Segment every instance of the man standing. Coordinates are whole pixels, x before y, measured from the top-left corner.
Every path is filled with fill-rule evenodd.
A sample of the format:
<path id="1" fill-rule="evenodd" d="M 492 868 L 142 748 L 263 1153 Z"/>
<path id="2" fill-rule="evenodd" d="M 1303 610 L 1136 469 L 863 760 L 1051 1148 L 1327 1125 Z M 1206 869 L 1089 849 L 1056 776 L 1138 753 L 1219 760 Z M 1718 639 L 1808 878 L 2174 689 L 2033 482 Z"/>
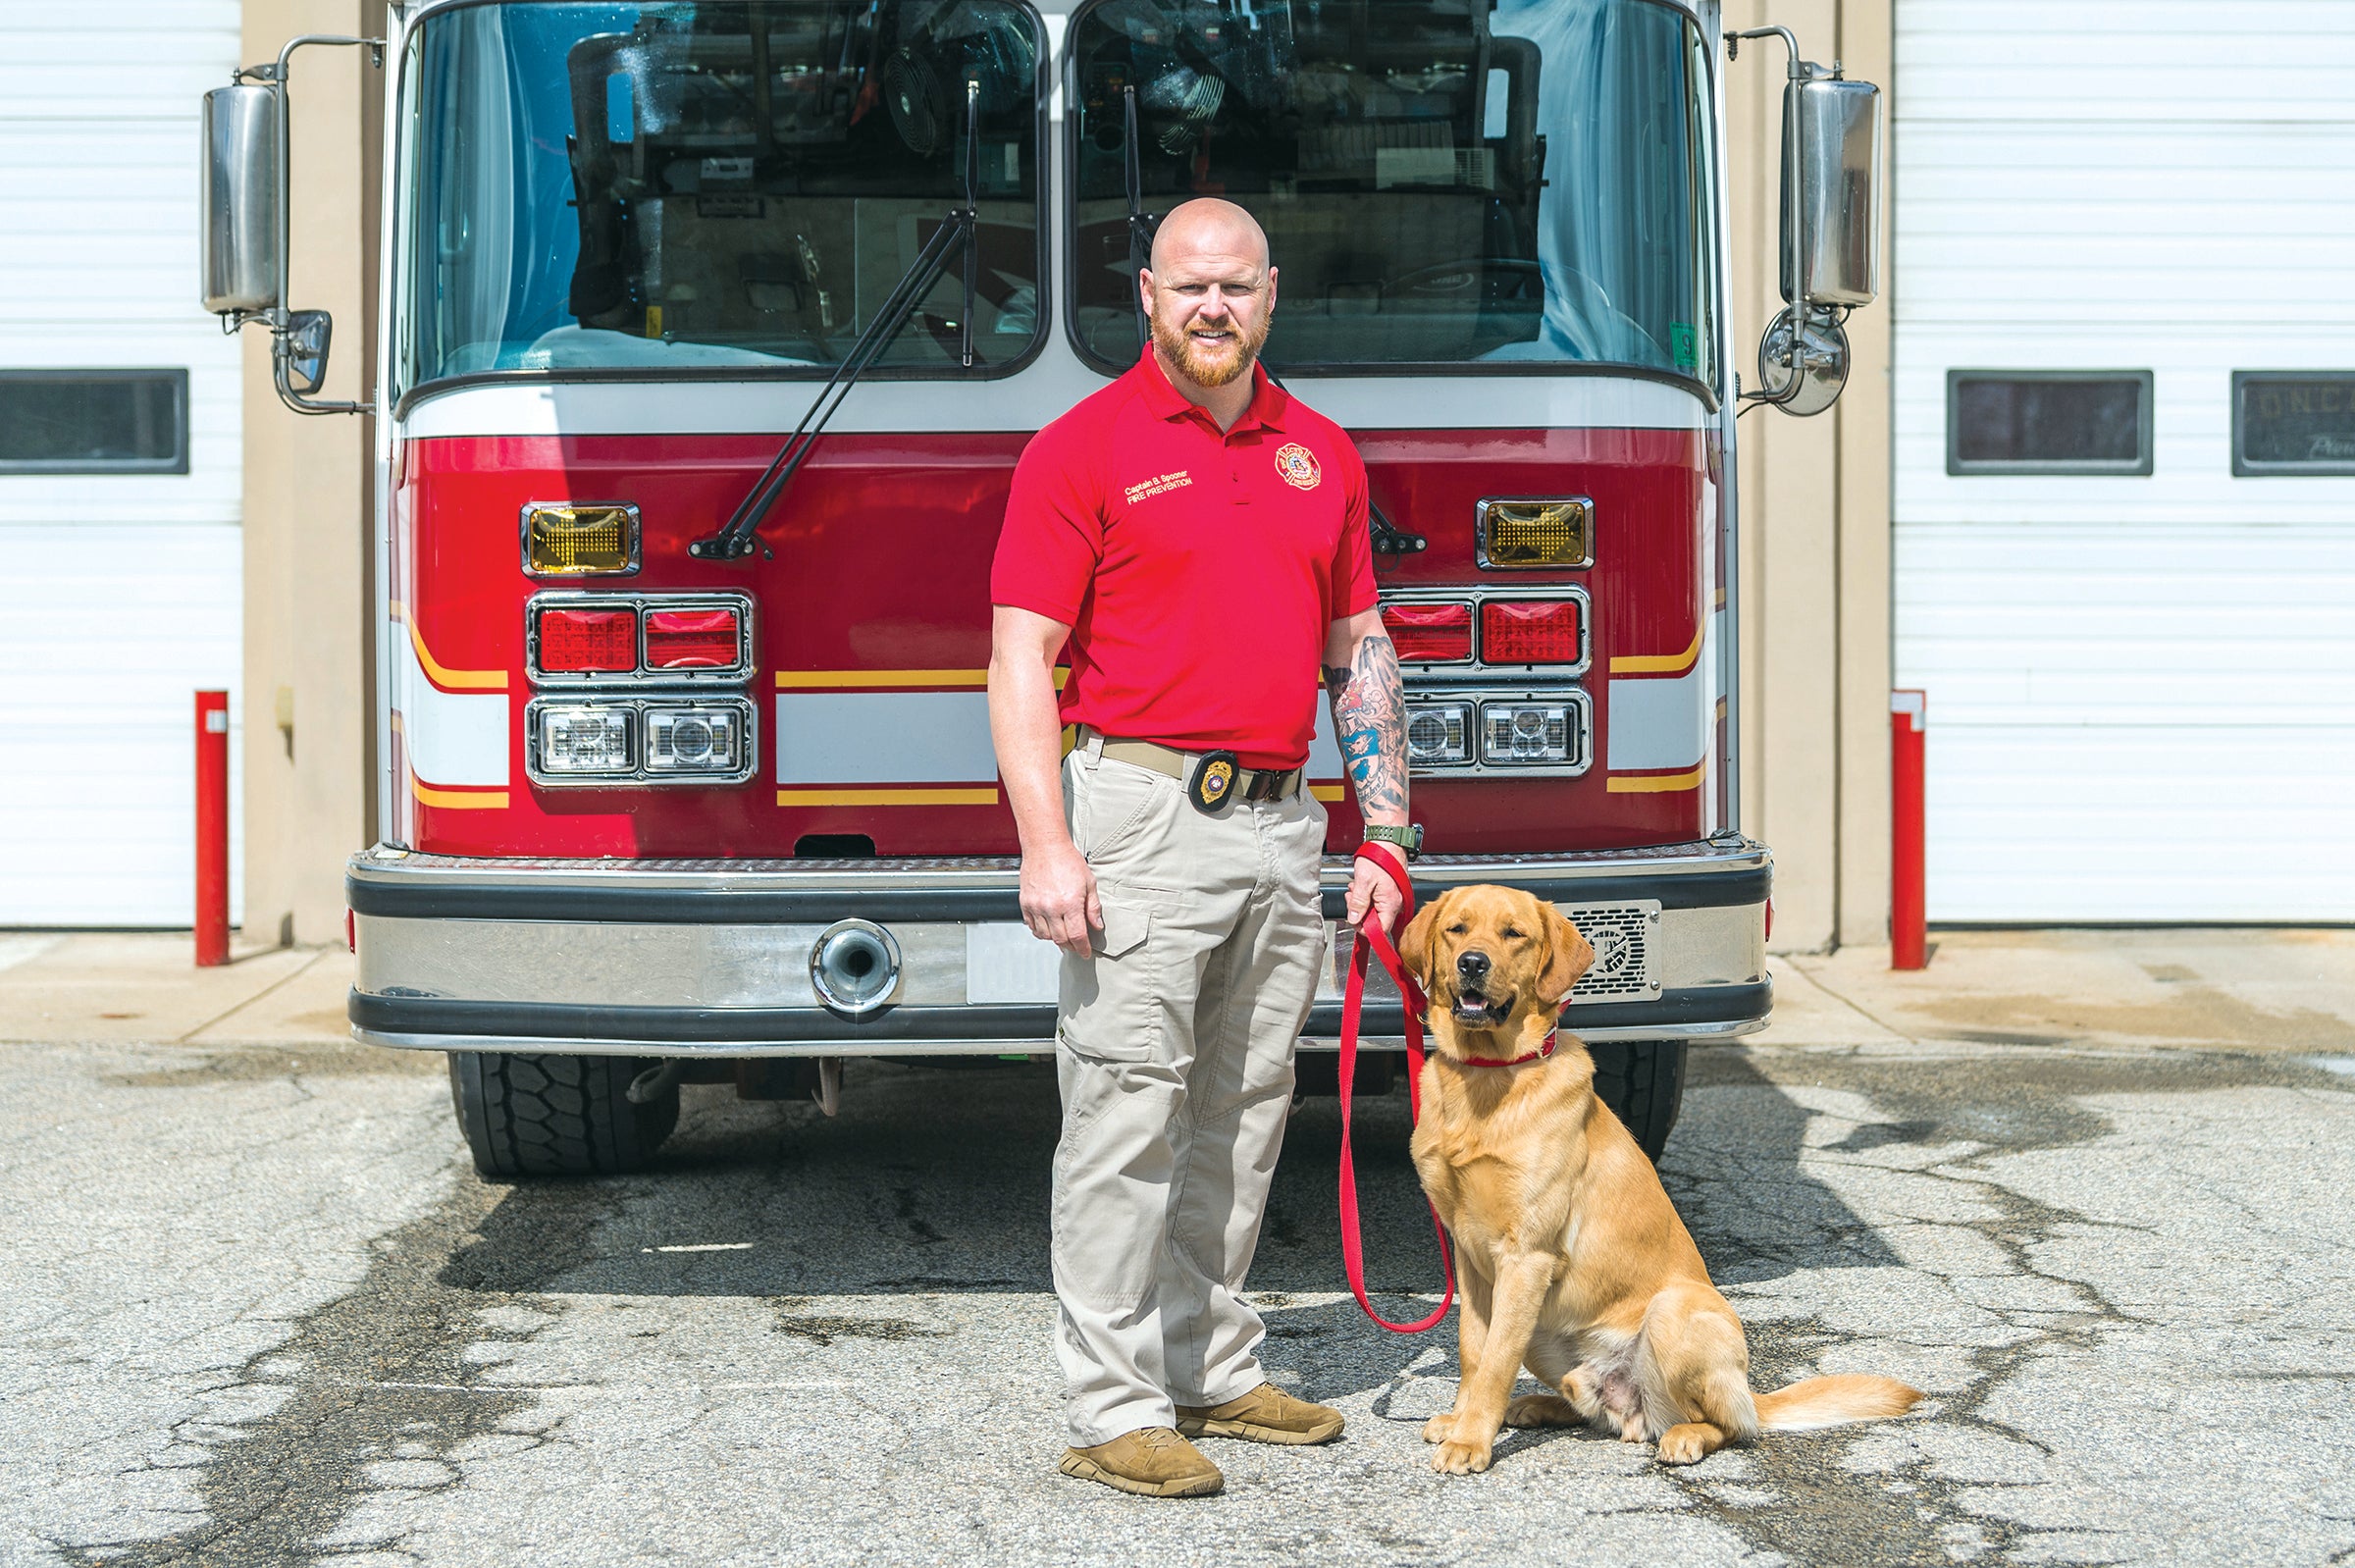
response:
<path id="1" fill-rule="evenodd" d="M 1154 340 L 1135 367 L 1038 434 L 1018 465 L 995 563 L 989 699 L 995 750 L 1021 840 L 1020 906 L 1031 932 L 1063 948 L 1057 1050 L 1065 1122 L 1054 1168 L 1053 1257 L 1072 1444 L 1063 1471 L 1149 1496 L 1216 1492 L 1224 1479 L 1188 1435 L 1305 1444 L 1338 1437 L 1342 1416 L 1268 1385 L 1256 1354 L 1265 1331 L 1240 1291 L 1257 1240 L 1293 1085 L 1292 1055 L 1328 951 L 1318 878 L 1327 815 L 1303 782 L 1321 664 L 1368 835 L 1409 842 L 1402 697 L 1396 657 L 1376 611 L 1364 467 L 1345 433 L 1274 386 L 1256 363 L 1278 294 L 1264 233 L 1241 207 L 1208 198 L 1179 205 L 1161 225 L 1139 285 Z M 1398 891 L 1362 860 L 1346 898 L 1353 925 L 1371 905 L 1394 923 Z M 1054 666 L 1068 643 L 1071 675 L 1058 701 Z"/>

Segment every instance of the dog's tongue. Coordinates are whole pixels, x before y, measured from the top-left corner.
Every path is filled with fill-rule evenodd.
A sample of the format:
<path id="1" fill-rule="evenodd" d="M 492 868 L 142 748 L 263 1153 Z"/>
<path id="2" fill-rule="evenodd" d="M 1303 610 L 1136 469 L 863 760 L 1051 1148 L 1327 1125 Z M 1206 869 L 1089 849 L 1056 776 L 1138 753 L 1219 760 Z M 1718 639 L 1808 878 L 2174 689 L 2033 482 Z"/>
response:
<path id="1" fill-rule="evenodd" d="M 1486 1023 L 1489 1019 L 1489 1013 L 1485 999 L 1459 996 L 1454 1005 L 1453 1012 L 1458 1020 L 1469 1023 Z"/>

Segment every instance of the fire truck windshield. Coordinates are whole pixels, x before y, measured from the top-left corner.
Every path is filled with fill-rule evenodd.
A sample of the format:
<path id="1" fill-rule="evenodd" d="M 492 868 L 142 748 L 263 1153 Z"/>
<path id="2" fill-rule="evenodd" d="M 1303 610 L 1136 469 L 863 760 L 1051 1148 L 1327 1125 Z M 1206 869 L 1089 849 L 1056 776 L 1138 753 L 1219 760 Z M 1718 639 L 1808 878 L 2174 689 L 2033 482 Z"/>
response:
<path id="1" fill-rule="evenodd" d="M 978 254 L 968 371 L 965 270 L 952 259 L 866 373 L 867 377 L 1001 374 L 1039 341 L 1041 266 L 1037 23 L 1027 7 L 1001 0 L 704 0 L 699 3 L 470 5 L 436 13 L 421 23 L 406 66 L 403 386 L 485 372 L 827 375 L 840 364 L 966 191 L 968 96 L 978 131 Z"/>
<path id="2" fill-rule="evenodd" d="M 1138 348 L 1130 255 L 1126 126 L 1132 90 L 1142 203 L 1156 214 L 1194 194 L 1223 194 L 1251 208 L 1269 233 L 1282 293 L 1266 354 L 1280 368 L 1420 365 L 1460 369 L 1601 361 L 1714 383 L 1713 113 L 1709 56 L 1701 31 L 1683 11 L 1648 0 L 1097 0 L 1073 23 L 1076 179 L 1072 325 L 1081 352 L 1104 369 L 1127 364 Z"/>

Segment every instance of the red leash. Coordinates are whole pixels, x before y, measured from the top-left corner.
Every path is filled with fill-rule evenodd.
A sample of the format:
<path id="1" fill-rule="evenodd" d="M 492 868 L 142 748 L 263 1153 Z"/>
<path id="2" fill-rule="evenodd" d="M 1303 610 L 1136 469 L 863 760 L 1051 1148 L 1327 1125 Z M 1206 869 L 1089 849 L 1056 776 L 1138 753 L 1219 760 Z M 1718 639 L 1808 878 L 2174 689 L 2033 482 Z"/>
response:
<path id="1" fill-rule="evenodd" d="M 1421 1016 L 1427 1001 L 1406 970 L 1376 910 L 1369 908 L 1353 948 L 1338 1047 L 1339 1095 L 1343 1137 L 1339 1160 L 1339 1207 L 1343 1260 L 1350 1287 L 1362 1309 L 1376 1324 L 1397 1333 L 1421 1333 L 1440 1324 L 1451 1306 L 1455 1287 L 1449 1237 L 1433 1209 L 1446 1284 L 1445 1298 L 1434 1312 L 1419 1322 L 1404 1325 L 1389 1323 L 1376 1311 L 1366 1292 L 1351 1133 L 1352 1091 L 1369 951 L 1377 955 L 1398 989 L 1404 1009 L 1404 1034 L 1410 1070 L 1410 1118 L 1419 1123 L 1419 1081 L 1425 1059 Z M 1408 919 L 1414 912 L 1414 897 L 1405 863 L 1381 841 L 1361 845 L 1357 857 L 1372 862 L 1389 877 L 1401 894 L 1400 921 Z"/>

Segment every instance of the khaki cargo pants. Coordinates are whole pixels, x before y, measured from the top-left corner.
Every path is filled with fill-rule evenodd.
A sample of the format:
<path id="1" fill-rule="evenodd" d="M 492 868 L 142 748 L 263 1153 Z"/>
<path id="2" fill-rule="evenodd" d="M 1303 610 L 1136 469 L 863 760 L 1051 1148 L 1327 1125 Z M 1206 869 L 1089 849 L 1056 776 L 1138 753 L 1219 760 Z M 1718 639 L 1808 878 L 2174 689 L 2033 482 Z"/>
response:
<path id="1" fill-rule="evenodd" d="M 1053 1274 L 1060 1304 L 1058 1355 L 1067 1382 L 1071 1442 L 1088 1447 L 1135 1429 L 1176 1424 L 1173 1406 L 1221 1404 L 1265 1381 L 1256 1356 L 1264 1326 L 1239 1293 L 1258 1239 L 1293 1086 L 1293 1047 L 1314 999 L 1328 945 L 1317 882 L 1327 814 L 1305 788 L 1280 803 L 1231 800 L 1215 815 L 1196 811 L 1177 780 L 1082 747 L 1065 759 L 1066 808 L 1074 841 L 1096 874 L 1104 927 L 1092 958 L 1062 958 L 1057 1056 L 1065 1122 L 1053 1172 Z"/>

